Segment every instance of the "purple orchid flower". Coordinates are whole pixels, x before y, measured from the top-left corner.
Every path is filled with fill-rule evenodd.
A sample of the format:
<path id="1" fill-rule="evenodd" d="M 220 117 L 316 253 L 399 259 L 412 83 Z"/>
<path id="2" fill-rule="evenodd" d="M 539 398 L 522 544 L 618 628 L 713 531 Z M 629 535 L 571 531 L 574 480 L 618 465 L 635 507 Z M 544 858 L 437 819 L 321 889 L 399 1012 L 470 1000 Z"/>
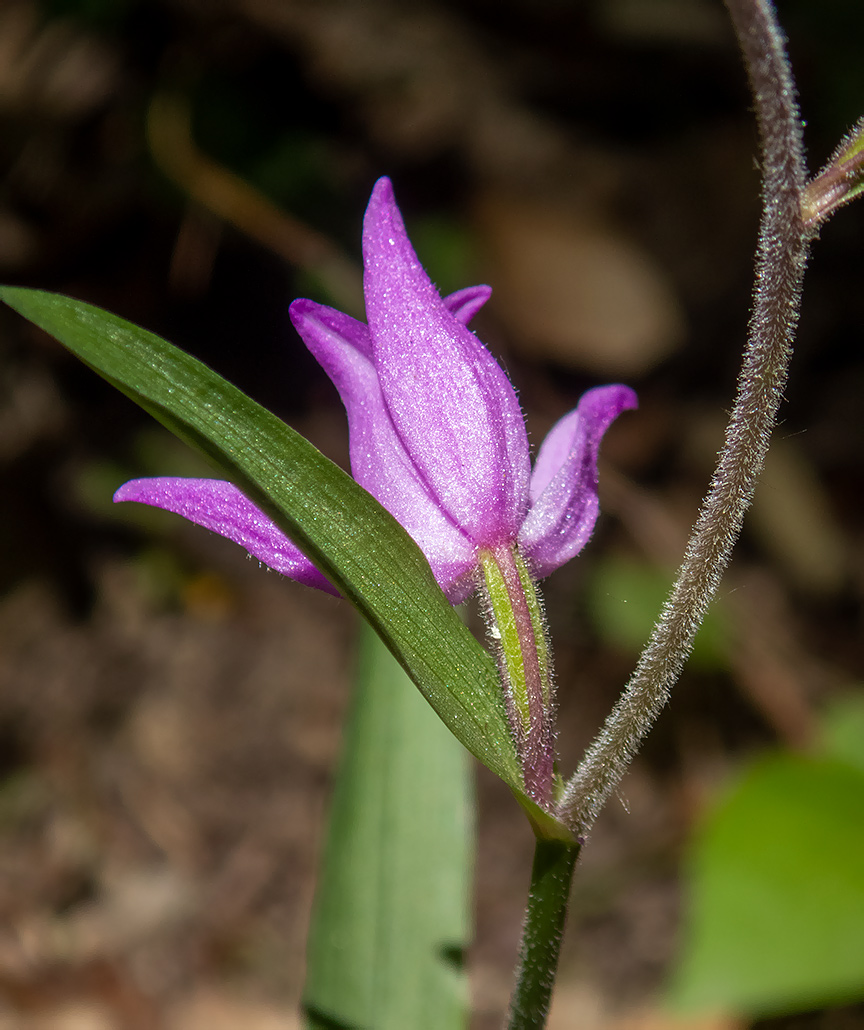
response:
<path id="1" fill-rule="evenodd" d="M 513 388 L 503 370 L 466 325 L 492 292 L 485 285 L 465 289 L 441 299 L 410 245 L 389 179 L 380 178 L 373 191 L 363 225 L 367 326 L 334 309 L 301 298 L 291 305 L 290 316 L 303 340 L 336 385 L 348 414 L 352 474 L 406 529 L 425 554 L 440 586 L 453 605 L 465 600 L 476 588 L 481 554 L 517 544 L 533 577 L 542 578 L 577 554 L 588 540 L 598 516 L 597 455 L 604 432 L 622 410 L 636 407 L 635 393 L 624 385 L 603 386 L 585 393 L 576 409 L 557 422 L 542 445 L 532 473 L 523 415 Z M 236 542 L 264 564 L 297 581 L 335 593 L 334 588 L 290 539 L 232 483 L 203 479 L 154 478 L 129 481 L 116 492 L 114 501 L 136 501 L 169 510 Z"/>

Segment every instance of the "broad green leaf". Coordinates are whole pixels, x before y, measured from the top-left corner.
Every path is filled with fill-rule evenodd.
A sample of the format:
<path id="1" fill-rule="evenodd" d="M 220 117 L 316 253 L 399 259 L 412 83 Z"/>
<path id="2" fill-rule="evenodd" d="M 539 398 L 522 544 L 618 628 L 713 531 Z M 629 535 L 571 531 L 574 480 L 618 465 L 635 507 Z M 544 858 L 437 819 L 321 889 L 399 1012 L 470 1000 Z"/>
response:
<path id="1" fill-rule="evenodd" d="M 370 630 L 362 635 L 359 669 L 330 816 L 329 833 L 320 875 L 307 950 L 307 978 L 304 999 L 308 1022 L 315 1030 L 456 1030 L 467 1025 L 467 983 L 461 959 L 469 937 L 469 890 L 472 850 L 470 773 L 464 752 L 413 688 L 405 674 Z"/>
<path id="2" fill-rule="evenodd" d="M 671 999 L 677 1009 L 718 1010 L 750 1016 L 771 1015 L 864 999 L 864 769 L 830 758 L 775 755 L 755 762 L 722 804 L 709 816 L 694 845 L 689 872 L 689 913 L 686 920 L 683 953 L 674 978 Z"/>
<path id="3" fill-rule="evenodd" d="M 493 659 L 467 631 L 439 588 L 422 553 L 402 527 L 371 496 L 295 431 L 198 361 L 151 333 L 84 302 L 40 291 L 2 287 L 0 299 L 54 337 L 183 440 L 202 451 L 222 476 L 234 482 L 284 530 L 363 613 L 434 708 L 461 743 L 521 796 L 522 781 L 498 685 L 498 675 Z"/>

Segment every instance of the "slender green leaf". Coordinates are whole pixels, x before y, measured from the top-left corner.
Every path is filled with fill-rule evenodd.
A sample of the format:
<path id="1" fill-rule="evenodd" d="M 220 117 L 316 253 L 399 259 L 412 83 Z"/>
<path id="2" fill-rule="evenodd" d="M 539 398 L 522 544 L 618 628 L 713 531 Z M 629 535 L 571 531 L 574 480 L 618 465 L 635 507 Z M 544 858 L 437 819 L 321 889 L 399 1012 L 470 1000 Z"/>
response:
<path id="1" fill-rule="evenodd" d="M 777 1014 L 864 998 L 864 769 L 832 758 L 777 755 L 756 761 L 727 799 L 709 817 L 695 844 L 690 867 L 690 909 L 685 928 L 684 952 L 674 979 L 671 1000 L 676 1008 L 726 1011 L 753 1016 Z"/>
<path id="2" fill-rule="evenodd" d="M 456 1030 L 466 1025 L 467 982 L 461 963 L 469 932 L 468 900 L 471 858 L 471 796 L 467 756 L 420 698 L 404 673 L 375 636 L 368 629 L 362 636 L 360 664 L 335 793 L 307 951 L 307 979 L 304 1000 L 309 1025 L 317 1030 Z"/>
<path id="3" fill-rule="evenodd" d="M 155 335 L 94 306 L 59 295 L 27 289 L 0 287 L 0 298 L 51 335 L 186 442 L 200 449 L 224 477 L 234 482 L 294 540 L 370 622 L 440 716 L 463 745 L 521 796 L 522 780 L 500 694 L 494 661 L 469 633 L 436 584 L 424 556 L 402 527 L 363 489 L 292 429 L 201 363 Z"/>

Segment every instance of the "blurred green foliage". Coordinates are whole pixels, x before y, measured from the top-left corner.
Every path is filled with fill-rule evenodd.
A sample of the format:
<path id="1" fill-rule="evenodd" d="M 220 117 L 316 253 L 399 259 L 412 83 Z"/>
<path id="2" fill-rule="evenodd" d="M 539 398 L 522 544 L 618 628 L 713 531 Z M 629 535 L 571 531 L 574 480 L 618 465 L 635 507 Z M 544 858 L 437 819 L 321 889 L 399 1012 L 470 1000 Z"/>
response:
<path id="1" fill-rule="evenodd" d="M 596 561 L 586 584 L 586 598 L 589 614 L 596 630 L 604 643 L 635 656 L 640 653 L 653 628 L 671 586 L 672 578 L 667 572 L 645 562 L 618 556 L 609 556 Z M 704 621 L 696 637 L 689 664 L 693 668 L 709 671 L 726 668 L 728 664 L 729 632 L 721 604 L 715 604 Z"/>
<path id="2" fill-rule="evenodd" d="M 749 1016 L 777 1015 L 864 999 L 864 701 L 859 694 L 830 710 L 822 737 L 822 753 L 815 755 L 780 753 L 759 757 L 745 768 L 738 781 L 708 813 L 693 842 L 686 869 L 688 902 L 681 960 L 672 980 L 671 1001 L 675 1009 L 710 1010 Z"/>

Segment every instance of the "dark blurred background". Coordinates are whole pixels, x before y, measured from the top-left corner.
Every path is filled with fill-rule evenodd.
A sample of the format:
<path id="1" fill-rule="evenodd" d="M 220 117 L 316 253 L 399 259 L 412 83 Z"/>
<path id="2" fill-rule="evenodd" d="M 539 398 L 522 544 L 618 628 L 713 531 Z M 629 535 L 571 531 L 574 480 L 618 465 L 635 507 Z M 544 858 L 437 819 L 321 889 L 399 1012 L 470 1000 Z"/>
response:
<path id="1" fill-rule="evenodd" d="M 4 0 L 0 5 L 0 278 L 91 300 L 172 339 L 262 401 L 344 465 L 348 446 L 337 394 L 295 334 L 286 315 L 294 296 L 313 296 L 357 313 L 360 221 L 373 180 L 390 174 L 417 251 L 442 290 L 488 281 L 494 297 L 474 325 L 516 382 L 535 443 L 590 385 L 622 379 L 639 390 L 641 410 L 616 424 L 605 444 L 601 523 L 586 553 L 547 582 L 546 597 L 558 665 L 563 765 L 570 770 L 621 688 L 671 579 L 719 445 L 746 327 L 758 206 L 755 134 L 743 72 L 722 4 L 711 0 L 440 0 Z M 232 545 L 162 513 L 109 503 L 123 480 L 145 474 L 208 474 L 200 461 L 53 342 L 4 309 L 0 314 L 0 1029 L 5 1030 L 264 1030 L 295 1025 L 314 872 L 352 665 L 353 616 L 348 606 L 259 569 Z M 600 820 L 578 879 L 552 1027 L 667 1026 L 655 1003 L 677 944 L 681 847 L 712 791 L 747 756 L 765 747 L 808 748 L 822 707 L 862 683 L 861 594 L 864 581 L 864 357 L 864 204 L 840 213 L 815 245 L 783 420 L 755 508 L 695 659 L 615 802 Z M 481 770 L 476 941 L 470 956 L 476 1028 L 497 1027 L 509 987 L 531 854 L 531 833 L 506 790 Z M 815 171 L 864 109 L 864 8 L 853 0 L 781 0 Z M 795 1026 L 864 1026 L 855 1007 L 800 1016 Z"/>

